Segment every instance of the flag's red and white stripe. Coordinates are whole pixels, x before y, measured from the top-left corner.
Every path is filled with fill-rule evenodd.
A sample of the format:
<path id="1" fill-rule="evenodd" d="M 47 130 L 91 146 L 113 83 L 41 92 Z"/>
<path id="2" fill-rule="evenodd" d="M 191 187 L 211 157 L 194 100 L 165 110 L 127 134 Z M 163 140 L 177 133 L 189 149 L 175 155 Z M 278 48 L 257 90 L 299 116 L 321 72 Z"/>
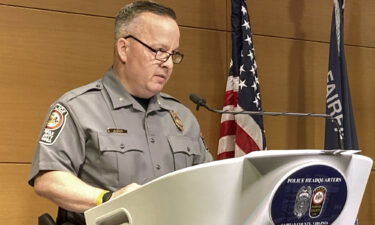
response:
<path id="1" fill-rule="evenodd" d="M 252 117 L 244 114 L 233 115 L 231 114 L 223 114 L 221 121 L 221 126 L 219 143 L 217 159 L 221 159 L 239 157 L 256 150 L 260 150 L 264 149 L 263 144 L 263 139 L 262 130 Z M 238 77 L 228 76 L 224 105 L 223 110 L 234 111 L 243 111 L 242 106 L 237 105 L 238 101 L 238 89 L 239 79 Z"/>
<path id="2" fill-rule="evenodd" d="M 260 93 L 259 81 L 257 75 L 257 65 L 255 59 L 255 55 L 251 32 L 249 17 L 245 0 L 232 0 L 232 56 L 226 88 L 224 104 L 224 110 L 233 111 L 262 111 Z M 231 115 L 229 114 L 223 114 L 221 121 L 221 126 L 218 153 L 218 159 L 222 159 L 242 156 L 253 151 L 265 149 L 265 142 L 263 128 L 263 121 L 262 116 L 258 115 L 253 116 L 244 114 Z"/>

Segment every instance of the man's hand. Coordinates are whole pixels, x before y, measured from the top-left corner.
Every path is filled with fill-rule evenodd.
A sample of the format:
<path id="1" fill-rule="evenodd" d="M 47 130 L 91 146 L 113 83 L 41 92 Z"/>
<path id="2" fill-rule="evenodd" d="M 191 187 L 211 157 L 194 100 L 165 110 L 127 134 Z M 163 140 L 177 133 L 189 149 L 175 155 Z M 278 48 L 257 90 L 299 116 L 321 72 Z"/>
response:
<path id="1" fill-rule="evenodd" d="M 68 210 L 81 213 L 90 208 L 96 206 L 96 202 L 98 197 L 103 190 L 104 189 L 97 188 L 87 184 L 72 174 L 67 172 L 61 171 L 44 171 L 35 179 L 34 188 L 37 194 L 41 196 L 51 200 L 61 207 Z M 115 198 L 121 195 L 138 189 L 141 185 L 133 183 L 120 189 L 113 193 L 111 199 Z"/>
<path id="2" fill-rule="evenodd" d="M 112 197 L 110 198 L 113 199 L 121 195 L 129 193 L 141 187 L 142 186 L 136 183 L 132 183 L 120 189 L 113 193 Z"/>

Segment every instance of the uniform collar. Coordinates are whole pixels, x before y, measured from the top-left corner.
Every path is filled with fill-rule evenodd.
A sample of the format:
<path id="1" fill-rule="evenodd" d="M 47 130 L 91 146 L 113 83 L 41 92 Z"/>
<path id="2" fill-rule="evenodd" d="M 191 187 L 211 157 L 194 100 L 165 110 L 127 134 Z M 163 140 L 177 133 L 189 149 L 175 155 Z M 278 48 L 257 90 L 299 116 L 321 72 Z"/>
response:
<path id="1" fill-rule="evenodd" d="M 164 94 L 159 94 L 155 97 L 157 97 L 156 99 L 157 103 L 159 106 L 159 107 L 164 109 L 168 111 L 173 111 L 173 107 L 172 106 L 169 102 L 170 101 L 168 101 L 161 96 Z"/>
<path id="2" fill-rule="evenodd" d="M 103 84 L 103 85 L 108 93 L 109 96 L 113 107 L 115 109 L 128 106 L 134 104 L 133 99 L 131 96 L 121 84 L 119 80 L 117 78 L 112 69 L 109 69 L 105 74 L 102 80 Z"/>
<path id="3" fill-rule="evenodd" d="M 132 105 L 136 109 L 140 111 L 144 111 L 144 109 L 129 93 L 123 86 L 117 78 L 115 74 L 111 68 L 105 74 L 102 80 L 104 86 L 107 91 L 111 101 L 113 109 L 116 109 L 124 107 L 130 106 Z M 151 98 L 149 104 L 147 112 L 156 111 L 161 109 L 165 109 L 169 111 L 172 110 L 167 101 L 164 100 L 160 95 L 161 94 L 157 94 Z"/>

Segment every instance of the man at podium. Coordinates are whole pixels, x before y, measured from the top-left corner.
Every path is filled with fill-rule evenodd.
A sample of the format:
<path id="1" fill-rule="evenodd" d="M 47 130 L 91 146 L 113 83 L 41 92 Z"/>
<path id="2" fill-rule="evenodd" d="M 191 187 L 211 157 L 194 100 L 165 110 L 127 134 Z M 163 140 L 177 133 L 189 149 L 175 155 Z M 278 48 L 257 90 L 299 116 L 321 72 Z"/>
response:
<path id="1" fill-rule="evenodd" d="M 114 63 L 101 79 L 87 85 L 68 92 L 60 98 L 51 106 L 37 145 L 30 173 L 29 184 L 33 186 L 37 194 L 51 200 L 59 206 L 57 224 L 71 223 L 81 225 L 85 224 L 84 211 L 119 195 L 134 190 L 141 185 L 165 174 L 179 169 L 213 160 L 201 137 L 199 124 L 191 112 L 176 99 L 161 92 L 171 75 L 174 64 L 179 64 L 183 58 L 183 54 L 179 52 L 180 33 L 175 13 L 172 9 L 159 4 L 147 1 L 138 1 L 125 6 L 119 11 L 115 21 Z"/>

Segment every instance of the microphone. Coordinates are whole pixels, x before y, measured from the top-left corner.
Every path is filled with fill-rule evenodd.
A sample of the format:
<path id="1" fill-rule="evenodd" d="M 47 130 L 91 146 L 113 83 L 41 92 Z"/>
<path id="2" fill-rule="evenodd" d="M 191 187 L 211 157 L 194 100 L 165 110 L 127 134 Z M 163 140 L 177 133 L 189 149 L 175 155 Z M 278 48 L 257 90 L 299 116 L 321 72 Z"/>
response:
<path id="1" fill-rule="evenodd" d="M 318 117 L 328 119 L 332 121 L 334 123 L 337 130 L 337 140 L 339 148 L 339 149 L 344 150 L 343 138 L 343 134 L 340 128 L 338 121 L 333 116 L 326 114 L 306 113 L 284 112 L 275 112 L 253 111 L 244 111 L 246 110 L 240 111 L 218 110 L 210 107 L 206 105 L 206 100 L 193 93 L 189 95 L 189 97 L 191 101 L 195 103 L 196 105 L 196 110 L 198 111 L 201 106 L 205 108 L 209 111 L 221 114 L 231 114 L 233 115 L 240 114 L 270 116 L 282 116 L 303 117 Z"/>
<path id="2" fill-rule="evenodd" d="M 200 106 L 205 106 L 206 108 L 206 100 L 201 98 L 197 95 L 193 93 L 191 95 L 190 93 L 190 97 L 189 95 L 190 100 L 196 104 L 196 110 L 198 111 Z"/>

